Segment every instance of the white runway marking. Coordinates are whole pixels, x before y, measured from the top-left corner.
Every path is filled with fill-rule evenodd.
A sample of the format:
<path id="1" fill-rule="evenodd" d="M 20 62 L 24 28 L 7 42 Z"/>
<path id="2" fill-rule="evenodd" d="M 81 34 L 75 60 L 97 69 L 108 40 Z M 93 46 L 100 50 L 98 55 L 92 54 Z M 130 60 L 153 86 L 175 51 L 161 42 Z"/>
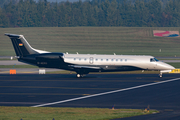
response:
<path id="1" fill-rule="evenodd" d="M 59 101 L 55 102 L 42 104 L 33 106 L 31 107 L 40 107 L 52 105 L 57 104 L 68 102 L 82 99 L 89 98 L 97 96 L 105 95 L 119 92 L 130 90 L 144 87 L 149 86 L 160 84 L 174 81 L 179 80 L 180 80 L 180 78 L 175 78 L 177 79 L 172 79 L 159 82 L 153 83 L 142 85 L 137 86 L 123 89 L 111 91 L 97 94 L 85 96 L 83 97 L 74 98 L 66 100 Z"/>

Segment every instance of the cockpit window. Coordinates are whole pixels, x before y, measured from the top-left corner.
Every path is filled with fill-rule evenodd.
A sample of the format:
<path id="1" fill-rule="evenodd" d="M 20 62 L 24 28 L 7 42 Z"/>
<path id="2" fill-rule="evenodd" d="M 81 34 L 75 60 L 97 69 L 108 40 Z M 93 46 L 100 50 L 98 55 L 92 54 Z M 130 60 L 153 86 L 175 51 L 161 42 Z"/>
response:
<path id="1" fill-rule="evenodd" d="M 151 62 L 155 62 L 159 61 L 159 60 L 155 58 L 151 58 L 150 61 Z"/>
<path id="2" fill-rule="evenodd" d="M 160 61 L 158 59 L 154 58 L 156 61 Z"/>

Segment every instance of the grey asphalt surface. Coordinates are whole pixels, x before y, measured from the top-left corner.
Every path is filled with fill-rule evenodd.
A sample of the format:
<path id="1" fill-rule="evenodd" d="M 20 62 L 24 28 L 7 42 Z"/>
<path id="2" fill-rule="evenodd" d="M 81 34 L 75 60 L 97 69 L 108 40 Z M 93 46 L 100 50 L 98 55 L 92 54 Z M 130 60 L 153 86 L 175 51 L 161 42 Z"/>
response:
<path id="1" fill-rule="evenodd" d="M 0 65 L 28 65 L 28 64 L 20 62 L 16 60 L 0 60 Z"/>
<path id="2" fill-rule="evenodd" d="M 162 60 L 163 62 L 172 63 L 176 63 L 180 62 L 180 60 Z"/>
<path id="3" fill-rule="evenodd" d="M 150 120 L 176 120 L 180 119 L 180 81 L 180 74 L 164 74 L 163 78 L 159 78 L 157 74 L 90 74 L 82 78 L 76 78 L 74 74 L 48 74 L 44 75 L 32 74 L 15 74 L 17 75 L 0 74 L 0 106 L 32 106 L 61 101 L 97 94 L 107 92 L 118 90 L 122 90 L 127 88 L 131 88 L 137 86 L 150 84 L 168 80 L 177 79 L 177 80 L 169 82 L 154 85 L 146 86 L 134 89 L 101 95 L 67 102 L 44 106 L 47 107 L 88 107 L 111 108 L 114 104 L 115 109 L 120 108 L 145 109 L 149 105 L 151 109 L 156 109 L 160 111 L 160 113 L 149 115 L 140 116 L 129 118 L 123 118 L 126 120 L 139 120 L 143 119 Z"/>

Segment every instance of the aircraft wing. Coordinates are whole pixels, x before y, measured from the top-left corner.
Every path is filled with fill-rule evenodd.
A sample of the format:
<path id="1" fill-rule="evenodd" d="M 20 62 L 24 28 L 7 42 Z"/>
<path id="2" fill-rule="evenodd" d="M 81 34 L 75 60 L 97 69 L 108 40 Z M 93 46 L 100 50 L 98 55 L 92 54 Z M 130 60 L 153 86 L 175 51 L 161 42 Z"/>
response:
<path id="1" fill-rule="evenodd" d="M 96 69 L 97 70 L 102 68 L 100 67 L 88 66 L 75 65 L 70 65 L 70 67 L 72 67 L 76 69 Z"/>

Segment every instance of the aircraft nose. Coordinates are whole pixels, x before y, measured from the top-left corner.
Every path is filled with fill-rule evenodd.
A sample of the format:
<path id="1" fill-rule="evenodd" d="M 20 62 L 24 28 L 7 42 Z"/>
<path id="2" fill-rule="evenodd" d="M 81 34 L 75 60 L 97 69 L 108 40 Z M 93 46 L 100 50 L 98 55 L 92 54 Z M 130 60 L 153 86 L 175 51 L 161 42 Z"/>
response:
<path id="1" fill-rule="evenodd" d="M 176 68 L 168 64 L 166 64 L 166 68 L 170 70 L 172 70 Z"/>
<path id="2" fill-rule="evenodd" d="M 172 70 L 176 68 L 168 64 L 163 62 L 159 62 L 159 66 L 160 66 L 164 69 L 168 70 Z"/>
<path id="3" fill-rule="evenodd" d="M 171 70 L 175 69 L 175 67 L 171 66 Z"/>

